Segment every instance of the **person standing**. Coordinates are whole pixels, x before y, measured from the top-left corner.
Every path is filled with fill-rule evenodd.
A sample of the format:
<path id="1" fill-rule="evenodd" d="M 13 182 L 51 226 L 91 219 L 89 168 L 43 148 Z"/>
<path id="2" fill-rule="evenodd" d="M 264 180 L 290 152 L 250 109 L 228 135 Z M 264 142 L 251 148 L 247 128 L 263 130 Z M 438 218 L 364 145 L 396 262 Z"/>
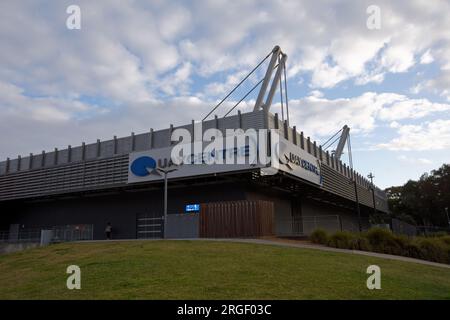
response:
<path id="1" fill-rule="evenodd" d="M 108 222 L 106 228 L 105 227 L 105 232 L 107 240 L 111 240 L 112 228 L 111 224 L 112 223 Z"/>

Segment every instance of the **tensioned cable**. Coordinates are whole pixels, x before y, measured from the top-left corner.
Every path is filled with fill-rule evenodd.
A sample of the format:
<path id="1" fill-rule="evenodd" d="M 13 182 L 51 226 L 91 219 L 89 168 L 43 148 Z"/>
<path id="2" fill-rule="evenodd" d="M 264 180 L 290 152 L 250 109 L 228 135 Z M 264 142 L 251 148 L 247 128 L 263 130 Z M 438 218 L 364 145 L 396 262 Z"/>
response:
<path id="1" fill-rule="evenodd" d="M 260 84 L 264 81 L 264 78 L 263 78 L 253 87 L 252 88 L 249 92 L 234 105 L 223 117 L 225 117 L 239 105 L 254 89 Z M 273 70 L 274 70 L 280 65 L 278 64 L 274 66 Z"/>
<path id="2" fill-rule="evenodd" d="M 335 144 L 333 143 L 336 143 L 340 138 L 340 136 L 337 136 L 339 137 L 335 137 L 337 138 L 325 148 L 324 147 L 324 151 L 325 151 L 329 148 Z"/>
<path id="3" fill-rule="evenodd" d="M 342 128 L 333 135 L 324 143 L 323 142 L 322 147 L 325 147 L 330 140 L 331 140 L 344 129 Z M 334 142 L 331 144 L 332 145 Z"/>
<path id="4" fill-rule="evenodd" d="M 340 136 L 339 136 L 334 139 L 336 140 L 334 140 L 326 146 L 327 145 L 322 145 L 323 149 L 326 150 L 335 144 L 340 138 Z"/>
<path id="5" fill-rule="evenodd" d="M 282 120 L 284 124 L 284 112 L 283 97 L 282 82 L 281 75 L 280 77 L 280 96 L 281 108 Z M 278 59 L 280 67 L 284 67 L 280 64 L 281 61 L 279 56 Z"/>
<path id="6" fill-rule="evenodd" d="M 241 85 L 244 81 L 248 79 L 251 74 L 264 63 L 267 58 L 272 54 L 272 50 L 253 70 L 243 79 L 239 82 L 239 84 L 235 86 L 233 90 L 228 93 L 206 116 L 201 120 L 203 121 L 211 115 L 227 98 Z"/>
<path id="7" fill-rule="evenodd" d="M 287 84 L 286 70 L 286 66 L 284 63 L 283 67 L 284 71 L 284 78 L 285 92 L 285 96 L 286 112 L 287 124 L 289 127 L 289 114 L 288 101 Z"/>
<path id="8" fill-rule="evenodd" d="M 252 91 L 264 81 L 264 78 L 263 78 L 242 98 L 222 117 L 225 117 L 237 107 Z"/>

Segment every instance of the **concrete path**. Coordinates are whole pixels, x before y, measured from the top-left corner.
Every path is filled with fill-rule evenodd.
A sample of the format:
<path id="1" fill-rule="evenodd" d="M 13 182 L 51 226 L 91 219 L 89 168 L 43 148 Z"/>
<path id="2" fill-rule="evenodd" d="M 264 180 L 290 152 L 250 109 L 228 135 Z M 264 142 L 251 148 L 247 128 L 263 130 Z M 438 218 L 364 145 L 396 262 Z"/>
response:
<path id="1" fill-rule="evenodd" d="M 210 241 L 225 242 L 248 243 L 280 246 L 287 247 L 300 248 L 342 253 L 363 255 L 368 256 L 399 261 L 416 263 L 426 265 L 450 269 L 450 265 L 412 258 L 401 256 L 364 251 L 334 248 L 311 243 L 295 243 L 294 241 L 288 242 L 281 239 L 280 240 L 276 240 L 245 238 L 184 238 L 182 239 L 167 239 L 173 241 Z M 113 242 L 136 241 L 160 241 L 165 239 L 120 239 L 114 240 L 92 240 L 78 241 L 79 243 L 94 242 Z"/>
<path id="2" fill-rule="evenodd" d="M 314 244 L 296 243 L 273 240 L 259 239 L 198 239 L 198 240 L 221 241 L 262 244 L 288 247 L 301 248 L 319 250 L 331 252 L 337 252 L 342 253 L 363 255 L 368 256 L 387 259 L 415 263 L 433 266 L 446 268 L 450 269 L 450 265 L 412 258 L 401 256 L 386 254 L 371 252 L 357 250 L 341 249 L 319 245 Z"/>

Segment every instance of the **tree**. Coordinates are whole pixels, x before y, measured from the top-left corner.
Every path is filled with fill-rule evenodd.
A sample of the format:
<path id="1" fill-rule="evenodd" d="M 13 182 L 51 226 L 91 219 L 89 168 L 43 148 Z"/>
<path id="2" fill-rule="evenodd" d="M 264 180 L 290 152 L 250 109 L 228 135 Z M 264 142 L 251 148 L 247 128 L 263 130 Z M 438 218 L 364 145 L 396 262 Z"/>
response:
<path id="1" fill-rule="evenodd" d="M 450 206 L 450 165 L 444 164 L 438 169 L 422 175 L 418 181 L 410 180 L 402 186 L 389 187 L 385 190 L 388 198 L 388 203 L 391 217 L 397 218 L 409 223 L 414 223 L 426 226 L 435 226 L 448 227 L 448 222 L 445 213 L 445 208 Z"/>

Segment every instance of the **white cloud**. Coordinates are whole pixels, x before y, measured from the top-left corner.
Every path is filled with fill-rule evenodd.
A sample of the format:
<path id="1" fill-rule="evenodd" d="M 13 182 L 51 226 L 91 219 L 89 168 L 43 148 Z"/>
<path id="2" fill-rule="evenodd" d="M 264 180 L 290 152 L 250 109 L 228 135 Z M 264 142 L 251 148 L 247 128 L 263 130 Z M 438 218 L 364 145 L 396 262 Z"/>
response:
<path id="1" fill-rule="evenodd" d="M 399 136 L 386 143 L 379 143 L 376 147 L 380 149 L 397 150 L 412 150 L 416 151 L 429 150 L 442 150 L 450 147 L 450 120 L 437 120 L 421 125 L 403 125 L 398 128 L 398 132 Z"/>
<path id="2" fill-rule="evenodd" d="M 389 125 L 391 128 L 397 128 L 401 125 L 396 121 L 391 122 Z"/>
<path id="3" fill-rule="evenodd" d="M 355 84 L 358 85 L 364 85 L 370 83 L 382 83 L 384 80 L 385 76 L 385 72 L 379 71 L 374 71 L 376 72 L 368 73 L 364 74 L 355 79 Z"/>
<path id="4" fill-rule="evenodd" d="M 409 92 L 413 94 L 419 94 L 422 90 L 423 92 L 423 90 L 426 85 L 424 82 L 422 82 L 418 83 L 418 84 L 414 86 L 409 89 Z"/>
<path id="5" fill-rule="evenodd" d="M 432 113 L 446 111 L 450 110 L 450 104 L 433 103 L 426 99 L 410 99 L 405 96 L 401 95 L 391 95 L 392 99 L 380 110 L 379 117 L 382 120 L 388 121 L 393 120 L 410 119 L 421 118 Z"/>
<path id="6" fill-rule="evenodd" d="M 189 93 L 189 86 L 192 81 L 191 81 L 190 77 L 192 73 L 192 63 L 186 62 L 181 65 L 174 73 L 171 73 L 160 81 L 160 89 L 166 94 L 173 96 L 178 94 L 185 95 Z"/>
<path id="7" fill-rule="evenodd" d="M 0 38 L 2 43 L 0 53 L 0 80 L 13 81 L 22 87 L 29 88 L 39 96 L 50 96 L 75 94 L 101 97 L 121 102 L 135 102 L 152 100 L 154 92 L 148 88 L 158 86 L 161 75 L 177 66 L 181 60 L 175 43 L 168 42 L 168 38 L 173 39 L 177 33 L 176 29 L 184 29 L 185 23 L 176 14 L 169 24 L 178 26 L 168 32 L 167 20 L 162 19 L 150 6 L 138 5 L 126 5 L 120 1 L 111 1 L 107 4 L 99 2 L 80 1 L 82 20 L 82 30 L 68 31 L 65 27 L 66 17 L 64 3 L 50 4 L 40 4 L 45 15 L 36 13 L 35 6 L 22 2 L 9 2 L 3 5 L 0 14 Z M 168 5 L 177 13 L 175 5 Z"/>
<path id="8" fill-rule="evenodd" d="M 348 78 L 350 74 L 348 73 L 338 65 L 331 66 L 327 63 L 321 63 L 315 70 L 312 76 L 312 80 L 310 86 L 314 88 L 316 87 L 323 88 L 331 88 L 342 81 Z"/>
<path id="9" fill-rule="evenodd" d="M 22 88 L 4 82 L 0 82 L 0 107 L 3 112 L 3 119 L 12 116 L 26 117 L 32 120 L 45 123 L 58 122 L 66 122 L 72 119 L 80 117 L 87 112 L 93 114 L 102 110 L 96 106 L 82 103 L 69 97 L 35 97 L 27 96 Z"/>
<path id="10" fill-rule="evenodd" d="M 369 61 L 375 58 L 380 49 L 384 46 L 388 39 L 368 37 L 362 35 L 359 37 L 343 37 L 332 41 L 330 48 L 330 53 L 337 65 L 338 65 L 350 75 L 359 75 L 365 73 L 365 64 Z"/>
<path id="11" fill-rule="evenodd" d="M 428 64 L 433 62 L 434 60 L 433 56 L 431 54 L 430 50 L 428 50 L 421 56 L 420 61 L 420 63 L 423 64 Z"/>
<path id="12" fill-rule="evenodd" d="M 401 45 L 390 45 L 385 51 L 381 59 L 381 63 L 383 67 L 384 67 L 391 72 L 395 73 L 402 72 L 406 71 L 415 64 L 414 51 L 409 47 Z"/>
<path id="13" fill-rule="evenodd" d="M 420 165 L 428 165 L 433 163 L 434 162 L 429 159 L 423 158 L 417 158 L 411 157 L 404 155 L 400 155 L 402 156 L 398 156 L 397 159 L 403 162 L 411 164 Z"/>
<path id="14" fill-rule="evenodd" d="M 324 96 L 323 92 L 322 92 L 318 90 L 314 90 L 310 92 L 309 95 L 316 98 L 320 98 L 324 97 Z"/>
<path id="15" fill-rule="evenodd" d="M 250 70 L 241 70 L 227 75 L 225 80 L 220 82 L 213 82 L 206 85 L 204 91 L 204 95 L 209 97 L 213 97 L 220 96 L 222 99 L 222 96 L 228 93 L 242 80 L 247 76 Z M 253 81 L 254 83 L 254 77 L 250 76 L 246 83 L 247 84 Z"/>
<path id="16" fill-rule="evenodd" d="M 450 28 L 446 13 L 449 9 L 449 3 L 439 0 L 431 6 L 427 2 L 411 1 L 399 4 L 384 0 L 377 3 L 382 9 L 383 28 L 374 32 L 367 29 L 365 23 L 369 1 L 318 3 L 314 1 L 293 2 L 277 1 L 250 1 L 231 4 L 227 1 L 201 2 L 129 2 L 115 1 L 107 2 L 78 1 L 82 11 L 83 29 L 78 32 L 69 32 L 64 28 L 65 2 L 50 5 L 42 3 L 35 5 L 45 8 L 46 15 L 39 14 L 29 2 L 10 2 L 3 4 L 0 14 L 0 37 L 2 45 L 0 52 L 0 79 L 8 79 L 23 87 L 31 87 L 41 95 L 70 94 L 95 95 L 123 101 L 147 101 L 154 98 L 155 92 L 175 92 L 173 88 L 165 89 L 160 77 L 169 78 L 184 63 L 193 66 L 189 78 L 195 73 L 207 76 L 223 71 L 234 73 L 252 66 L 275 44 L 280 44 L 289 55 L 289 77 L 296 77 L 306 72 L 311 74 L 313 88 L 330 88 L 349 79 L 354 79 L 357 85 L 382 82 L 387 73 L 405 72 L 418 62 L 428 63 L 433 59 L 443 66 L 450 66 L 450 41 L 444 32 Z M 188 92 L 189 82 L 183 93 Z M 442 76 L 450 73 L 449 68 Z M 422 58 L 415 58 L 421 52 Z M 430 86 L 440 86 L 433 82 Z"/>
<path id="17" fill-rule="evenodd" d="M 433 103 L 426 99 L 412 99 L 403 95 L 391 93 L 381 93 L 367 92 L 359 96 L 351 98 L 328 99 L 316 94 L 312 93 L 308 97 L 289 101 L 290 111 L 292 117 L 299 127 L 303 128 L 306 133 L 316 136 L 326 136 L 332 134 L 346 124 L 350 126 L 352 132 L 359 132 L 366 133 L 374 130 L 378 121 L 389 121 L 391 127 L 396 128 L 401 125 L 395 120 L 414 119 L 421 118 L 436 112 L 444 112 L 450 110 L 450 104 L 443 104 Z M 274 107 L 273 110 L 278 110 L 278 107 Z"/>
<path id="18" fill-rule="evenodd" d="M 317 137 L 323 137 L 328 136 L 336 132 L 346 124 L 351 127 L 352 132 L 369 132 L 375 128 L 375 118 L 379 105 L 373 102 L 376 98 L 376 94 L 372 93 L 367 93 L 358 97 L 347 99 L 341 98 L 332 100 L 315 96 L 311 96 L 301 99 L 289 101 L 289 107 L 291 118 L 291 123 L 295 123 L 305 134 Z M 273 110 L 279 110 L 276 106 Z"/>
<path id="19" fill-rule="evenodd" d="M 148 132 L 150 128 L 161 129 L 167 128 L 169 124 L 182 125 L 189 123 L 193 119 L 197 120 L 211 109 L 213 103 L 202 101 L 192 96 L 181 96 L 163 101 L 154 101 L 129 104 L 125 107 L 114 110 L 109 110 L 99 109 L 95 116 L 85 117 L 85 112 L 93 112 L 90 108 L 86 111 L 76 101 L 56 99 L 50 103 L 55 108 L 40 107 L 37 100 L 19 96 L 20 102 L 25 103 L 22 108 L 16 108 L 7 109 L 0 118 L 0 131 L 8 135 L 8 139 L 0 139 L 0 160 L 19 154 L 35 153 L 44 150 L 51 150 L 55 147 L 63 148 L 69 144 L 73 146 L 80 145 L 82 141 L 91 143 L 98 139 L 111 139 L 113 135 L 124 136 L 128 135 L 133 131 L 137 133 Z M 49 106 L 49 101 L 44 104 Z M 177 115 L 172 117 L 167 115 Z"/>

